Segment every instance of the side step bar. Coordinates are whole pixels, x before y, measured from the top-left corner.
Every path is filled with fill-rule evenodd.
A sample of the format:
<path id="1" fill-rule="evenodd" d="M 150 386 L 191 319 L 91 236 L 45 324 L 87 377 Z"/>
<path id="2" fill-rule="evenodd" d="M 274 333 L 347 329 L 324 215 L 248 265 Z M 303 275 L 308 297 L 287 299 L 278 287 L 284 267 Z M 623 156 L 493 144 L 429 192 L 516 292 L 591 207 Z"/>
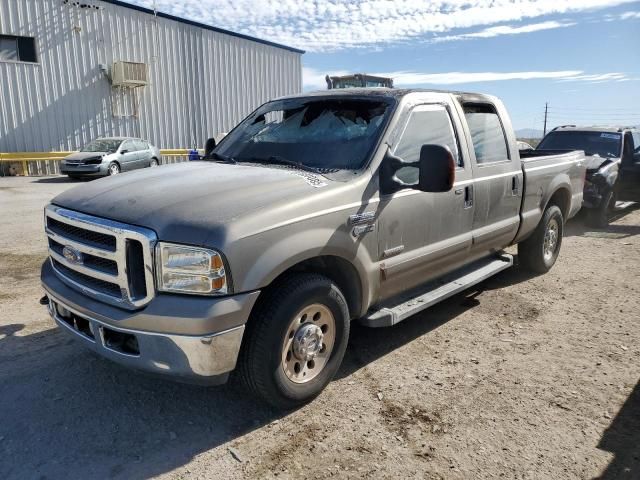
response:
<path id="1" fill-rule="evenodd" d="M 359 321 L 362 325 L 370 327 L 385 327 L 394 325 L 417 313 L 430 307 L 437 303 L 473 286 L 480 282 L 513 265 L 513 256 L 504 253 L 497 257 L 492 256 L 475 262 L 445 276 L 440 279 L 428 283 L 418 290 L 414 290 L 398 299 L 394 299 L 392 303 L 384 303 L 376 310 L 370 310 L 368 314 Z"/>

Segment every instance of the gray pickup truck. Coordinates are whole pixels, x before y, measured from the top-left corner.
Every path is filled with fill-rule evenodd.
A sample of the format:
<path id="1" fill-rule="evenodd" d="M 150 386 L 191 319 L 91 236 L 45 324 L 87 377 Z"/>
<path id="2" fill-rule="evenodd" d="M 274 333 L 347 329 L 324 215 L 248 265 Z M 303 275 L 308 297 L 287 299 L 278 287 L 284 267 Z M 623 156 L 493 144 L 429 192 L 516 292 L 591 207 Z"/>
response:
<path id="1" fill-rule="evenodd" d="M 372 327 L 388 327 L 513 265 L 513 257 L 502 250 L 517 243 L 519 265 L 544 273 L 555 263 L 561 246 L 563 224 L 581 208 L 585 170 L 583 151 L 549 156 L 533 152 L 521 160 L 508 116 L 501 102 L 492 96 L 454 92 L 378 89 L 347 89 L 283 98 L 266 103 L 241 122 L 204 160 L 124 174 L 79 186 L 54 198 L 44 211 L 50 256 L 42 268 L 41 277 L 50 314 L 64 330 L 101 355 L 125 365 L 186 381 L 211 384 L 224 382 L 233 370 L 252 392 L 280 408 L 294 407 L 318 395 L 338 370 L 347 346 L 351 319 Z"/>

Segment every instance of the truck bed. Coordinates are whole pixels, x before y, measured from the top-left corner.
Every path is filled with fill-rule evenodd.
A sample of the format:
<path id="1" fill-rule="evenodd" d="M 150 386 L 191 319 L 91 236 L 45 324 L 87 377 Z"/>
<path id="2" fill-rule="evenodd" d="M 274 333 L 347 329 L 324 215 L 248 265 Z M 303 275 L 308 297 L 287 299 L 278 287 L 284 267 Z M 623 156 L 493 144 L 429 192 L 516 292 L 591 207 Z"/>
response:
<path id="1" fill-rule="evenodd" d="M 585 156 L 583 151 L 529 151 L 520 153 L 523 173 L 523 199 L 521 209 L 521 226 L 513 243 L 517 243 L 527 238 L 537 226 L 542 216 L 545 207 L 550 199 L 552 193 L 560 187 L 564 187 L 566 206 L 563 212 L 566 220 L 574 216 L 579 210 L 582 204 L 583 187 L 586 169 L 585 162 Z"/>

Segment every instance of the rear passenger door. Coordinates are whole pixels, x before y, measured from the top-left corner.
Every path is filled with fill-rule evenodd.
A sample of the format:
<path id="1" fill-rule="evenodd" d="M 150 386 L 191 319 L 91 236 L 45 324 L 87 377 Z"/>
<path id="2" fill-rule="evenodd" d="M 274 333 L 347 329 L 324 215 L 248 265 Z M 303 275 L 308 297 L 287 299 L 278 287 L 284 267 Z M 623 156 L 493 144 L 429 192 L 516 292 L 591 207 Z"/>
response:
<path id="1" fill-rule="evenodd" d="M 467 122 L 474 161 L 474 195 L 475 205 L 473 223 L 473 243 L 472 250 L 476 253 L 501 249 L 508 245 L 514 239 L 519 226 L 523 179 L 518 152 L 510 152 L 505 127 L 496 107 L 489 103 L 463 103 L 462 107 Z"/>
<path id="2" fill-rule="evenodd" d="M 139 148 L 138 152 L 139 156 L 138 163 L 138 168 L 143 168 L 149 166 L 151 157 L 151 152 L 148 143 L 144 141 L 140 140 L 141 141 L 137 141 L 138 147 Z"/>
<path id="3" fill-rule="evenodd" d="M 122 145 L 120 150 L 121 154 L 120 162 L 121 164 L 121 170 L 124 171 L 131 170 L 136 168 L 138 159 L 138 155 L 137 146 L 133 140 L 125 140 Z"/>

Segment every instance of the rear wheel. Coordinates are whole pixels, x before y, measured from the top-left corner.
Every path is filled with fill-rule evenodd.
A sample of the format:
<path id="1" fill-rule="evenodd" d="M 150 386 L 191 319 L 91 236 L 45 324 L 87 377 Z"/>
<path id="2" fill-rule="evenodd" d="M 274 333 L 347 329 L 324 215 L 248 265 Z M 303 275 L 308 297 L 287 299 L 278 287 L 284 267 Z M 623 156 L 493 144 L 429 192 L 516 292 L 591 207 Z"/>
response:
<path id="1" fill-rule="evenodd" d="M 119 164 L 115 162 L 113 162 L 109 164 L 108 171 L 108 175 L 111 176 L 119 174 L 121 170 Z"/>
<path id="2" fill-rule="evenodd" d="M 253 314 L 246 332 L 239 360 L 239 373 L 244 384 L 255 394 L 277 408 L 289 409 L 310 401 L 324 389 L 338 370 L 346 349 L 349 332 L 349 318 L 346 300 L 337 286 L 324 276 L 313 274 L 297 274 L 289 277 L 272 288 Z"/>
<path id="3" fill-rule="evenodd" d="M 546 273 L 556 262 L 560 249 L 562 241 L 564 220 L 562 212 L 559 207 L 555 205 L 551 205 L 546 209 L 540 222 L 531 236 L 524 241 L 518 244 L 518 257 L 520 265 L 529 270 L 539 273 Z"/>
<path id="4" fill-rule="evenodd" d="M 159 165 L 158 159 L 152 158 L 149 165 L 151 168 L 156 167 Z"/>

